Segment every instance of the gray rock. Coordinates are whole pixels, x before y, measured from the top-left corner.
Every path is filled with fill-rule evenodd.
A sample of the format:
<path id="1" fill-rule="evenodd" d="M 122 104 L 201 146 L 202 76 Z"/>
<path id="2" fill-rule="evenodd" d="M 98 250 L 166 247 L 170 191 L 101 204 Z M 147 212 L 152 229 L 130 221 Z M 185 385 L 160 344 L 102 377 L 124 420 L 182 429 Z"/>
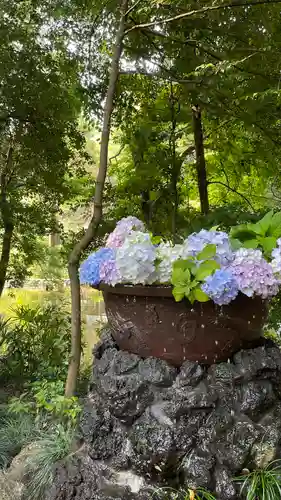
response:
<path id="1" fill-rule="evenodd" d="M 136 471 L 140 465 L 142 468 L 144 463 L 149 471 L 152 466 L 167 459 L 172 448 L 173 440 L 172 431 L 170 427 L 166 425 L 162 425 L 148 412 L 135 422 L 129 432 L 129 437 L 132 444 L 135 455 L 132 461 L 133 465 Z"/>
<path id="2" fill-rule="evenodd" d="M 234 361 L 236 372 L 238 377 L 244 380 L 250 380 L 256 376 L 260 375 L 263 371 L 274 370 L 278 367 L 274 356 L 278 357 L 274 347 L 272 352 L 271 349 L 266 349 L 266 346 L 262 346 L 254 349 L 244 350 L 238 352 L 234 357 Z"/>
<path id="3" fill-rule="evenodd" d="M 209 389 L 205 382 L 201 381 L 195 388 L 191 387 L 181 387 L 173 386 L 172 400 L 174 407 L 174 415 L 179 416 L 188 413 L 193 409 L 204 409 L 209 408 L 211 409 L 215 407 L 215 402 L 217 398 L 216 394 L 209 390 Z"/>
<path id="4" fill-rule="evenodd" d="M 118 375 L 124 374 L 130 372 L 135 368 L 136 368 L 141 358 L 140 359 L 137 355 L 128 353 L 123 351 L 118 351 L 114 357 L 114 358 L 110 367 L 113 373 L 117 374 Z"/>
<path id="5" fill-rule="evenodd" d="M 99 342 L 95 345 L 92 352 L 93 352 L 94 358 L 98 359 L 102 359 L 101 358 L 104 352 L 108 349 L 113 348 L 117 348 L 117 346 L 111 334 L 110 330 L 107 326 L 103 327 L 103 328 L 101 333 Z"/>
<path id="6" fill-rule="evenodd" d="M 101 384 L 103 394 L 108 397 L 108 408 L 111 414 L 119 419 L 124 423 L 132 423 L 134 419 L 141 415 L 153 400 L 153 393 L 149 386 L 140 378 L 138 373 L 125 376 L 115 376 L 107 375 L 102 379 Z"/>
<path id="7" fill-rule="evenodd" d="M 204 375 L 205 371 L 203 367 L 202 367 L 197 363 L 192 362 L 188 360 L 186 361 L 185 361 L 181 367 L 180 372 L 178 376 L 176 381 L 179 386 L 194 386 L 198 384 L 202 379 Z"/>
<path id="8" fill-rule="evenodd" d="M 96 359 L 95 358 L 93 370 L 94 368 L 94 377 L 98 379 L 101 374 L 105 374 L 108 371 L 112 364 L 114 359 L 118 352 L 116 348 L 108 348 L 110 349 L 105 350 L 100 359 Z"/>
<path id="9" fill-rule="evenodd" d="M 217 463 L 228 467 L 231 472 L 236 472 L 242 469 L 253 445 L 260 436 L 260 433 L 253 422 L 245 417 L 240 416 L 240 419 L 235 422 L 234 426 L 219 438 L 217 442 L 213 443 L 213 452 L 217 459 Z"/>
<path id="10" fill-rule="evenodd" d="M 147 382 L 156 386 L 171 386 L 176 376 L 176 369 L 170 366 L 166 361 L 150 357 L 141 361 L 139 365 L 139 372 L 142 379 Z"/>
<path id="11" fill-rule="evenodd" d="M 253 381 L 243 385 L 240 390 L 241 395 L 240 412 L 243 413 L 254 416 L 259 412 L 261 413 L 271 406 L 275 399 L 271 382 L 267 380 L 260 381 Z"/>
<path id="12" fill-rule="evenodd" d="M 46 500 L 135 500 L 141 498 L 144 500 L 148 500 L 148 491 L 151 494 L 152 489 L 144 478 L 137 475 L 131 471 L 124 473 L 115 471 L 102 462 L 93 461 L 85 455 L 77 454 L 64 464 L 60 464 L 57 468 L 54 481 L 50 489 L 47 493 Z"/>
<path id="13" fill-rule="evenodd" d="M 216 495 L 217 493 L 219 499 L 223 498 L 225 500 L 234 500 L 236 497 L 236 490 L 232 482 L 232 478 L 228 471 L 229 470 L 224 467 L 216 467 L 214 474 L 215 481 L 216 485 Z"/>
<path id="14" fill-rule="evenodd" d="M 110 425 L 110 416 L 108 411 L 107 413 L 104 407 L 103 402 L 97 392 L 89 393 L 88 397 L 84 400 L 84 404 L 82 413 L 80 417 L 79 425 L 79 429 L 81 434 L 83 438 L 86 442 L 91 444 L 96 437 L 101 428 L 105 429 L 107 427 L 107 431 Z"/>
<path id="15" fill-rule="evenodd" d="M 107 459 L 119 454 L 123 444 L 126 437 L 125 429 L 116 421 L 111 421 L 111 425 L 109 427 L 101 428 L 99 433 L 96 437 L 89 449 L 89 453 L 90 457 L 94 460 L 100 460 Z"/>
<path id="16" fill-rule="evenodd" d="M 210 471 L 215 463 L 215 458 L 208 454 L 203 453 L 199 450 L 193 450 L 192 452 L 188 453 L 182 462 L 181 467 L 184 474 L 184 483 L 187 488 L 198 488 L 199 486 L 208 487 L 211 477 Z"/>
<path id="17" fill-rule="evenodd" d="M 85 442 L 84 456 L 79 451 L 68 464 L 59 466 L 49 500 L 145 500 L 158 499 L 154 489 L 165 484 L 173 487 L 178 478 L 185 489 L 202 486 L 215 491 L 220 500 L 234 500 L 237 496 L 231 479 L 244 468 L 265 467 L 272 459 L 281 457 L 281 355 L 279 350 L 270 343 L 255 349 L 242 350 L 235 355 L 233 361 L 213 365 L 207 368 L 187 360 L 178 371 L 161 360 L 150 358 L 143 360 L 137 356 L 119 350 L 107 331 L 95 353 L 93 386 L 85 404 L 80 423 L 81 433 Z M 147 482 L 147 478 L 154 481 L 153 487 Z"/>

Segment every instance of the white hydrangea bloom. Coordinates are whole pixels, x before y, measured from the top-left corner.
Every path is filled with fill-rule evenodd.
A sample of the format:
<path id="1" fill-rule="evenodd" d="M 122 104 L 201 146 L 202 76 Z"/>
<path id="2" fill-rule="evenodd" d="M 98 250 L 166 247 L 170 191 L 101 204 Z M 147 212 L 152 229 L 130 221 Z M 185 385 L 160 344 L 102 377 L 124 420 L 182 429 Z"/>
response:
<path id="1" fill-rule="evenodd" d="M 278 239 L 277 242 L 278 247 L 274 249 L 273 250 L 271 256 L 272 254 L 272 258 L 271 265 L 273 269 L 274 274 L 276 274 L 280 279 L 281 277 L 281 239 Z"/>
<path id="2" fill-rule="evenodd" d="M 157 281 L 161 283 L 169 283 L 171 280 L 173 267 L 173 263 L 177 260 L 181 258 L 183 249 L 183 245 L 177 244 L 174 246 L 170 243 L 161 243 L 158 247 L 156 251 L 157 259 L 160 261 L 157 267 Z"/>
<path id="3" fill-rule="evenodd" d="M 149 234 L 139 231 L 132 231 L 126 238 L 122 246 L 117 249 L 116 258 L 116 268 L 122 279 L 122 283 L 143 284 L 149 284 L 153 283 L 155 275 L 155 269 L 156 249 L 152 243 Z"/>

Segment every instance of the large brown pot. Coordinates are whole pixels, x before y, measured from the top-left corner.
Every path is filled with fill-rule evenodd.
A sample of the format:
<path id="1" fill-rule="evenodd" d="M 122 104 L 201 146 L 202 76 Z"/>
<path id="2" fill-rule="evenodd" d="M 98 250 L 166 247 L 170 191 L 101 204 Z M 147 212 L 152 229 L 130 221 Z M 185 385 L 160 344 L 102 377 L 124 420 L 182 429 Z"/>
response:
<path id="1" fill-rule="evenodd" d="M 120 348 L 144 357 L 152 356 L 163 359 L 176 366 L 180 366 L 185 360 L 197 361 L 202 364 L 209 364 L 226 360 L 241 348 L 250 346 L 256 343 L 261 336 L 262 327 L 266 318 L 266 304 L 262 299 L 258 298 L 251 299 L 241 294 L 231 304 L 221 307 L 217 306 L 211 301 L 204 303 L 195 302 L 192 306 L 187 299 L 178 303 L 173 299 L 171 286 L 139 286 L 119 285 L 112 287 L 101 284 L 100 289 L 103 293 L 107 316 L 114 337 Z"/>

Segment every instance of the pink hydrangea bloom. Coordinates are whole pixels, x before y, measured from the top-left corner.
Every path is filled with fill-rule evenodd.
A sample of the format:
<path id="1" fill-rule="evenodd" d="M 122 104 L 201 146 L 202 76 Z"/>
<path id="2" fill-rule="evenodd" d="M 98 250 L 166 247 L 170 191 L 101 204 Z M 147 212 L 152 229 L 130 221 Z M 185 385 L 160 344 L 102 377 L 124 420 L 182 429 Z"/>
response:
<path id="1" fill-rule="evenodd" d="M 106 247 L 111 248 L 120 248 L 123 244 L 127 236 L 134 230 L 140 231 L 144 231 L 145 227 L 142 221 L 137 218 L 133 216 L 129 216 L 120 220 L 117 224 L 115 229 L 109 236 L 106 243 Z"/>
<path id="2" fill-rule="evenodd" d="M 258 295 L 265 299 L 273 296 L 278 293 L 279 286 L 279 282 L 274 275 L 272 267 L 262 256 L 262 252 L 258 250 L 241 249 L 236 252 L 234 261 L 227 268 L 236 280 L 240 291 L 249 297 L 253 297 L 254 295 Z"/>

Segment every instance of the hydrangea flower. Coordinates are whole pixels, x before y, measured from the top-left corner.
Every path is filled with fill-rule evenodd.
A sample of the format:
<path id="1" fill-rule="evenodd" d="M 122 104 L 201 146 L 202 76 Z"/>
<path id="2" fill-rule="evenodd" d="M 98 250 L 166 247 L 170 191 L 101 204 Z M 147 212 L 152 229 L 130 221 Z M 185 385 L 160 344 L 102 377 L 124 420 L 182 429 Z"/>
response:
<path id="1" fill-rule="evenodd" d="M 277 242 L 277 248 L 273 249 L 272 254 L 271 253 L 272 257 L 271 265 L 273 269 L 274 274 L 276 274 L 280 279 L 281 275 L 281 239 L 278 239 Z"/>
<path id="2" fill-rule="evenodd" d="M 142 221 L 137 218 L 133 216 L 129 216 L 120 220 L 117 224 L 115 229 L 109 236 L 106 243 L 106 247 L 113 248 L 118 248 L 122 246 L 125 240 L 127 235 L 129 235 L 131 231 L 136 230 L 140 231 L 144 231 L 145 227 Z"/>
<path id="3" fill-rule="evenodd" d="M 120 274 L 117 270 L 116 263 L 116 250 L 112 250 L 112 254 L 108 259 L 108 260 L 102 262 L 100 266 L 100 281 L 109 285 L 114 286 L 122 281 Z"/>
<path id="4" fill-rule="evenodd" d="M 238 285 L 235 279 L 232 274 L 228 270 L 220 269 L 215 271 L 213 275 L 206 278 L 205 283 L 201 287 L 202 289 L 216 304 L 221 305 L 229 304 L 233 300 L 235 299 L 238 294 Z"/>
<path id="5" fill-rule="evenodd" d="M 272 266 L 264 259 L 260 250 L 245 249 L 243 248 L 236 251 L 235 258 L 229 267 L 227 268 L 236 280 L 240 291 L 249 297 L 253 297 L 255 294 L 260 296 L 265 299 L 276 295 L 278 291 L 279 283 L 273 272 Z"/>
<path id="6" fill-rule="evenodd" d="M 169 283 L 171 280 L 173 267 L 173 263 L 177 260 L 181 258 L 182 253 L 183 249 L 183 246 L 179 244 L 174 245 L 174 246 L 170 243 L 162 243 L 157 247 L 156 252 L 157 259 L 159 262 L 157 269 L 157 281 L 161 283 Z"/>
<path id="7" fill-rule="evenodd" d="M 229 264 L 232 260 L 234 256 L 231 246 L 228 234 L 224 232 L 218 231 L 208 231 L 203 228 L 200 232 L 192 234 L 188 236 L 184 243 L 183 258 L 190 256 L 194 256 L 203 250 L 204 247 L 208 244 L 216 244 L 216 253 L 215 260 L 219 263 L 223 265 Z"/>
<path id="8" fill-rule="evenodd" d="M 80 280 L 81 284 L 88 284 L 94 286 L 98 285 L 101 281 L 100 271 L 102 264 L 106 263 L 111 260 L 115 258 L 115 253 L 113 249 L 106 248 L 102 248 L 97 251 L 93 253 L 81 264 L 80 269 Z"/>
<path id="9" fill-rule="evenodd" d="M 154 263 L 156 258 L 156 249 L 152 242 L 149 234 L 139 231 L 132 231 L 126 238 L 122 246 L 116 250 L 116 265 L 117 271 L 122 278 L 122 283 L 143 284 L 149 284 L 155 281 L 156 277 L 155 271 L 156 271 Z"/>

